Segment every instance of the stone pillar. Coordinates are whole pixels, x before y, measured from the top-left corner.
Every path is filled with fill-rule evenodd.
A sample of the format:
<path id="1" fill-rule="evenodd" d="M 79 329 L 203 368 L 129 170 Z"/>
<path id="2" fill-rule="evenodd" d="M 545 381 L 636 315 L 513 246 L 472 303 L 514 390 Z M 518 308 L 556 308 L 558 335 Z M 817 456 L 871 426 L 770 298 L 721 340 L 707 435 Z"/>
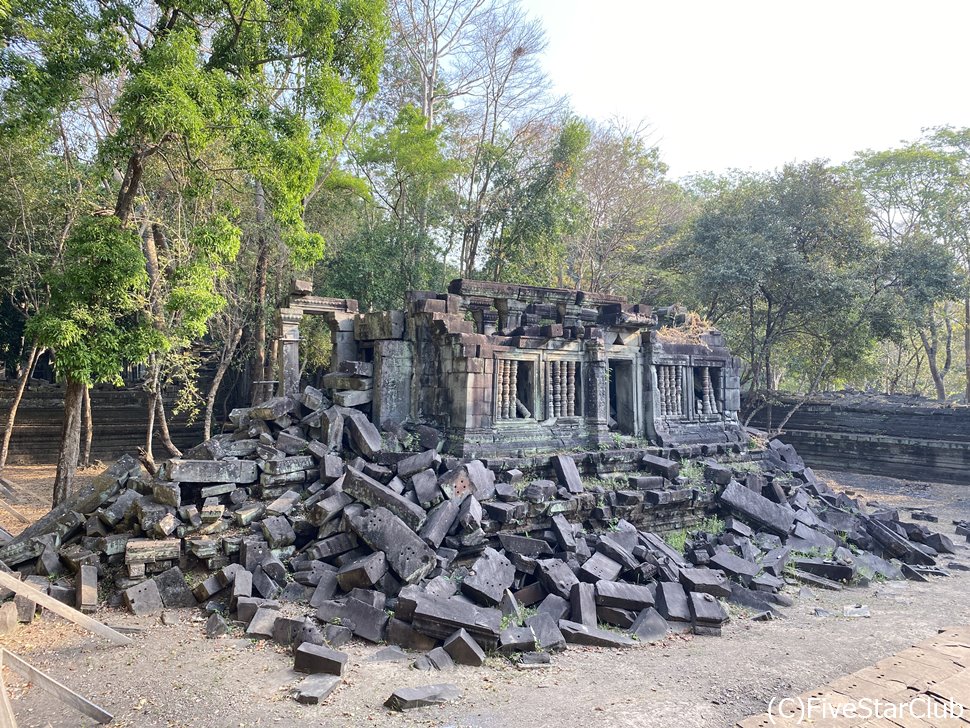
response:
<path id="1" fill-rule="evenodd" d="M 410 342 L 395 340 L 381 340 L 375 342 L 374 383 L 374 392 L 372 421 L 380 427 L 392 423 L 399 425 L 410 419 L 412 377 L 413 373 L 413 354 Z"/>
<path id="2" fill-rule="evenodd" d="M 284 396 L 298 394 L 300 385 L 299 345 L 300 341 L 299 327 L 303 314 L 302 308 L 280 308 L 278 314 L 278 369 L 280 381 L 280 394 Z"/>
<path id="3" fill-rule="evenodd" d="M 355 313 L 331 312 L 325 312 L 323 316 L 331 332 L 332 354 L 331 352 L 330 368 L 331 372 L 337 371 L 340 361 L 357 361 L 357 347 L 354 332 Z"/>
<path id="4" fill-rule="evenodd" d="M 586 343 L 586 366 L 582 367 L 585 372 L 585 385 L 584 389 L 585 407 L 585 418 L 590 429 L 599 429 L 604 433 L 608 431 L 609 413 L 608 364 L 605 347 L 601 342 L 591 340 Z"/>

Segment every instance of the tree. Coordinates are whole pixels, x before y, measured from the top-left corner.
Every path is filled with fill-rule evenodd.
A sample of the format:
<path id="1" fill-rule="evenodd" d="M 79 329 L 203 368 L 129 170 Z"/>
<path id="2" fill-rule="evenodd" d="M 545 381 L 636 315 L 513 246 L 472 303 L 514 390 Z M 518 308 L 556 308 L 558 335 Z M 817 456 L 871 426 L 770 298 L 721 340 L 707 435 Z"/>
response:
<path id="1" fill-rule="evenodd" d="M 175 188 L 181 198 L 214 200 L 220 185 L 235 185 L 239 176 L 255 178 L 266 189 L 269 207 L 294 264 L 306 268 L 323 254 L 323 238 L 305 230 L 302 201 L 316 183 L 322 157 L 340 143 L 354 99 L 374 94 L 387 27 L 381 0 L 302 0 L 284 8 L 259 0 L 235 0 L 188 9 L 150 1 L 92 4 L 77 0 L 15 1 L 2 26 L 6 45 L 0 49 L 0 65 L 7 80 L 0 89 L 0 129 L 8 138 L 84 108 L 83 89 L 109 81 L 118 87 L 94 146 L 115 225 L 92 218 L 82 225 L 79 240 L 68 239 L 65 248 L 84 253 L 95 240 L 118 251 L 101 253 L 103 265 L 120 265 L 116 278 L 137 287 L 130 270 L 132 241 L 137 241 L 149 286 L 144 304 L 156 331 L 156 357 L 179 344 L 161 322 L 161 311 L 181 311 L 182 322 L 213 311 L 211 265 L 209 281 L 201 286 L 198 277 L 212 261 L 183 261 L 169 280 L 169 301 L 159 298 L 162 269 L 155 264 L 167 230 L 151 219 L 146 184 Z M 88 379 L 111 376 L 104 366 L 93 372 L 70 362 L 59 365 L 67 378 L 65 430 L 55 495 L 67 494 L 76 461 L 77 394 Z M 41 314 L 33 329 L 61 347 L 79 346 L 78 352 L 91 351 L 91 341 L 104 342 L 62 307 L 68 298 Z M 227 215 L 184 229 L 168 228 L 190 241 L 199 233 L 203 238 L 193 251 L 225 256 L 240 232 Z M 85 274 L 85 265 L 65 264 L 64 275 Z M 91 309 L 94 299 L 80 298 L 79 311 Z M 122 365 L 119 358 L 106 356 L 101 363 Z M 121 337 L 128 330 L 119 325 L 111 331 Z M 101 315 L 106 321 L 117 319 L 110 310 Z M 97 287 L 88 287 L 84 294 L 98 296 Z M 53 322 L 73 322 L 66 330 Z"/>
<path id="2" fill-rule="evenodd" d="M 141 361 L 164 344 L 145 313 L 144 298 L 148 290 L 148 278 L 137 234 L 123 226 L 117 216 L 85 217 L 66 241 L 62 265 L 45 277 L 50 290 L 50 302 L 28 322 L 28 333 L 40 343 L 56 352 L 56 370 L 66 380 L 63 432 L 53 499 L 55 507 L 70 495 L 80 452 L 80 418 L 84 389 L 96 382 L 117 381 L 124 363 Z"/>
<path id="3" fill-rule="evenodd" d="M 657 260 L 657 252 L 683 223 L 684 209 L 681 188 L 665 179 L 667 169 L 660 159 L 659 149 L 650 142 L 647 127 L 615 122 L 592 125 L 590 143 L 579 168 L 577 184 L 582 198 L 581 224 L 570 240 L 570 273 L 577 287 L 604 292 L 622 292 L 635 297 L 644 293 L 643 279 L 654 277 L 651 262 Z"/>
<path id="4" fill-rule="evenodd" d="M 858 154 L 849 166 L 868 201 L 873 229 L 889 248 L 898 248 L 905 259 L 908 250 L 922 249 L 930 254 L 935 247 L 939 255 L 952 257 L 962 249 L 961 241 L 968 238 L 959 210 L 967 210 L 967 201 L 960 202 L 961 171 L 958 154 L 917 141 L 897 149 L 877 152 L 869 151 Z M 952 367 L 953 317 L 950 304 L 939 298 L 919 297 L 906 301 L 910 324 L 916 332 L 923 348 L 939 402 L 947 399 L 946 378 Z"/>
<path id="5" fill-rule="evenodd" d="M 487 248 L 486 274 L 493 280 L 515 281 L 544 286 L 563 285 L 567 256 L 567 242 L 579 229 L 583 217 L 582 198 L 578 189 L 578 176 L 590 138 L 589 126 L 577 118 L 569 118 L 558 128 L 549 129 L 555 133 L 551 149 L 542 149 L 535 162 L 523 170 L 515 167 L 505 170 L 495 185 L 499 202 L 491 214 L 499 218 L 498 232 Z"/>
<path id="6" fill-rule="evenodd" d="M 689 302 L 699 308 L 705 317 L 727 332 L 735 348 L 745 359 L 744 375 L 750 392 L 779 388 L 783 375 L 802 380 L 802 390 L 814 390 L 876 337 L 881 303 L 893 281 L 887 281 L 878 262 L 880 256 L 869 230 L 864 201 L 851 181 L 819 161 L 800 165 L 789 165 L 776 175 L 747 175 L 724 181 L 705 202 L 688 235 L 670 251 L 667 261 L 681 274 Z"/>

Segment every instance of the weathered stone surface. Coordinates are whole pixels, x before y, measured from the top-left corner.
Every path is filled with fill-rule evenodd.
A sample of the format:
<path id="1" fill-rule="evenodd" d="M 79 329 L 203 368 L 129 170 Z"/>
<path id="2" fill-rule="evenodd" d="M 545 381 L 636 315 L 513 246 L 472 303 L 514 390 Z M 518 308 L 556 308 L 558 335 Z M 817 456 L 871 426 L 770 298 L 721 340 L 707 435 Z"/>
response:
<path id="1" fill-rule="evenodd" d="M 438 549 L 458 517 L 460 506 L 458 502 L 449 499 L 433 507 L 428 514 L 427 518 L 420 531 L 420 536 L 430 547 Z"/>
<path id="2" fill-rule="evenodd" d="M 490 470 L 479 460 L 473 460 L 465 464 L 466 471 L 473 488 L 474 495 L 481 501 L 486 501 L 492 499 L 495 495 L 495 474 Z"/>
<path id="3" fill-rule="evenodd" d="M 595 586 L 595 603 L 599 605 L 632 610 L 638 612 L 648 607 L 653 606 L 655 598 L 653 592 L 649 586 L 609 581 L 598 581 Z"/>
<path id="4" fill-rule="evenodd" d="M 369 588 L 377 584 L 387 571 L 387 561 L 382 550 L 351 562 L 343 566 L 338 570 L 336 578 L 340 588 L 347 592 L 355 588 Z"/>
<path id="5" fill-rule="evenodd" d="M 228 625 L 223 617 L 218 613 L 212 613 L 206 622 L 205 627 L 205 633 L 207 638 L 211 639 L 223 636 L 228 632 Z"/>
<path id="6" fill-rule="evenodd" d="M 420 505 L 424 508 L 429 508 L 444 499 L 444 494 L 438 485 L 438 477 L 434 470 L 429 468 L 414 474 L 411 479 L 415 494 Z"/>
<path id="7" fill-rule="evenodd" d="M 361 516 L 350 519 L 350 525 L 363 541 L 375 550 L 384 552 L 389 566 L 399 578 L 408 584 L 418 583 L 436 566 L 436 555 L 421 538 L 401 519 L 389 510 L 381 507 L 375 507 L 364 512 Z"/>
<path id="8" fill-rule="evenodd" d="M 570 614 L 571 608 L 570 602 L 554 594 L 549 594 L 542 600 L 537 609 L 537 613 L 545 613 L 552 617 L 556 623 L 559 619 L 568 618 Z M 577 588 L 574 586 L 573 591 Z"/>
<path id="9" fill-rule="evenodd" d="M 562 550 L 568 552 L 572 552 L 576 550 L 577 544 L 572 526 L 561 513 L 552 517 L 551 521 L 552 529 L 556 536 L 557 542 Z"/>
<path id="10" fill-rule="evenodd" d="M 512 626 L 501 631 L 499 641 L 499 651 L 503 654 L 510 655 L 514 652 L 533 651 L 536 649 L 536 640 L 535 635 L 530 627 L 522 627 Z"/>
<path id="11" fill-rule="evenodd" d="M 421 707 L 444 704 L 449 702 L 453 702 L 461 698 L 461 692 L 457 686 L 452 684 L 435 684 L 412 688 L 404 688 L 396 690 L 384 703 L 385 707 L 393 710 L 402 711 Z"/>
<path id="12" fill-rule="evenodd" d="M 409 624 L 399 619 L 391 618 L 388 623 L 386 631 L 386 639 L 389 643 L 413 650 L 426 651 L 434 648 L 437 639 L 417 631 Z"/>
<path id="13" fill-rule="evenodd" d="M 297 702 L 308 705 L 317 705 L 326 700 L 342 682 L 339 676 L 325 674 L 314 674 L 305 678 L 296 685 L 294 697 Z"/>
<path id="14" fill-rule="evenodd" d="M 828 559 L 814 558 L 794 558 L 791 562 L 797 570 L 818 576 L 833 581 L 850 583 L 856 575 L 856 567 Z"/>
<path id="15" fill-rule="evenodd" d="M 271 548 L 276 549 L 282 548 L 293 544 L 296 539 L 296 535 L 290 522 L 285 516 L 271 516 L 263 520 L 260 525 L 267 542 Z"/>
<path id="16" fill-rule="evenodd" d="M 429 651 L 426 656 L 431 667 L 439 671 L 449 671 L 454 669 L 455 664 L 449 653 L 441 647 L 437 647 Z"/>
<path id="17" fill-rule="evenodd" d="M 441 462 L 441 457 L 437 450 L 429 449 L 424 451 L 400 460 L 397 465 L 397 473 L 400 478 L 407 478 L 427 469 L 436 470 Z"/>
<path id="18" fill-rule="evenodd" d="M 246 630 L 246 635 L 250 637 L 264 639 L 273 639 L 275 623 L 280 616 L 279 610 L 263 606 L 259 606 L 249 623 Z"/>
<path id="19" fill-rule="evenodd" d="M 475 666 L 481 666 L 485 660 L 485 654 L 482 649 L 466 630 L 460 629 L 445 641 L 443 647 L 457 664 Z"/>
<path id="20" fill-rule="evenodd" d="M 11 600 L 0 605 L 0 635 L 10 634 L 16 631 L 19 625 L 19 617 L 17 605 Z"/>
<path id="21" fill-rule="evenodd" d="M 468 474 L 467 470 L 463 465 L 446 472 L 439 480 L 438 485 L 447 498 L 461 502 L 467 496 L 475 494 L 475 488 Z"/>
<path id="22" fill-rule="evenodd" d="M 97 610 L 98 596 L 98 571 L 96 566 L 88 565 L 80 565 L 76 581 L 76 608 L 80 611 L 90 614 Z M 190 592 L 188 595 L 191 600 L 191 606 L 195 606 L 195 601 Z"/>
<path id="23" fill-rule="evenodd" d="M 716 570 L 704 568 L 696 568 L 694 569 L 681 569 L 680 574 L 680 582 L 688 591 L 706 593 L 721 598 L 727 598 L 731 592 L 731 586 L 722 572 Z"/>
<path id="24" fill-rule="evenodd" d="M 155 582 L 163 604 L 167 608 L 179 608 L 196 606 L 197 601 L 189 587 L 184 576 L 179 567 L 175 566 L 154 577 Z"/>
<path id="25" fill-rule="evenodd" d="M 691 622 L 691 617 L 688 596 L 684 589 L 679 583 L 667 582 L 660 582 L 658 586 L 656 596 L 656 610 L 668 621 Z"/>
<path id="26" fill-rule="evenodd" d="M 382 450 L 383 444 L 380 434 L 376 427 L 369 421 L 364 413 L 354 409 L 346 409 L 340 413 L 344 415 L 344 426 L 356 450 L 368 458 L 373 458 Z"/>
<path id="27" fill-rule="evenodd" d="M 588 626 L 567 620 L 561 620 L 558 626 L 567 643 L 591 646 L 610 647 L 620 648 L 634 646 L 635 642 L 629 637 L 605 630 Z"/>
<path id="28" fill-rule="evenodd" d="M 486 548 L 481 557 L 475 561 L 471 569 L 471 573 L 463 580 L 461 588 L 463 593 L 484 606 L 494 606 L 500 603 L 506 590 L 511 586 L 515 575 L 515 568 L 507 558 L 492 548 Z"/>
<path id="29" fill-rule="evenodd" d="M 540 580 L 545 589 L 549 592 L 566 599 L 570 598 L 573 585 L 580 581 L 577 577 L 561 559 L 545 559 L 538 561 L 538 568 L 540 572 Z"/>
<path id="30" fill-rule="evenodd" d="M 571 605 L 570 621 L 582 624 L 588 627 L 596 628 L 598 623 L 596 611 L 595 588 L 593 584 L 582 582 L 573 585 L 570 599 Z"/>
<path id="31" fill-rule="evenodd" d="M 724 548 L 716 551 L 714 555 L 710 558 L 710 565 L 727 573 L 727 574 L 736 578 L 743 583 L 747 583 L 753 576 L 757 575 L 760 570 L 760 566 L 736 556 L 727 549 Z"/>
<path id="32" fill-rule="evenodd" d="M 703 593 L 691 592 L 689 596 L 689 606 L 691 619 L 698 624 L 718 626 L 728 620 L 728 615 L 715 597 L 710 594 Z"/>
<path id="33" fill-rule="evenodd" d="M 524 626 L 530 628 L 535 636 L 535 644 L 538 649 L 544 651 L 559 651 L 565 649 L 566 642 L 562 633 L 557 624 L 558 620 L 554 620 L 548 613 L 539 612 L 525 620 Z"/>
<path id="34" fill-rule="evenodd" d="M 583 486 L 579 472 L 574 460 L 567 455 L 556 455 L 549 460 L 558 477 L 561 484 L 568 489 L 569 493 L 578 494 L 583 492 Z"/>
<path id="35" fill-rule="evenodd" d="M 294 671 L 312 674 L 327 674 L 341 676 L 345 669 L 348 659 L 348 655 L 325 646 L 305 643 L 296 648 L 294 662 Z"/>
<path id="36" fill-rule="evenodd" d="M 124 591 L 124 601 L 129 610 L 136 615 L 143 616 L 160 612 L 164 606 L 155 581 L 151 579 L 131 587 Z"/>
<path id="37" fill-rule="evenodd" d="M 790 508 L 773 502 L 732 480 L 720 495 L 720 500 L 735 511 L 758 524 L 781 536 L 787 536 L 793 527 L 794 521 L 794 513 Z"/>
<path id="38" fill-rule="evenodd" d="M 392 491 L 382 484 L 353 467 L 348 466 L 347 473 L 344 483 L 344 492 L 361 502 L 373 508 L 381 507 L 389 511 L 403 521 L 411 531 L 418 531 L 428 516 L 419 505 Z"/>
<path id="39" fill-rule="evenodd" d="M 424 596 L 416 600 L 412 622 L 414 628 L 423 633 L 441 640 L 446 639 L 458 629 L 463 628 L 485 649 L 492 649 L 497 646 L 502 618 L 502 613 L 497 609 L 478 607 L 466 601 L 455 598 L 440 598 Z"/>
<path id="40" fill-rule="evenodd" d="M 661 475 L 668 480 L 672 481 L 679 476 L 680 466 L 679 462 L 657 456 L 646 454 L 641 455 L 641 462 L 648 471 Z"/>
<path id="41" fill-rule="evenodd" d="M 595 552 L 590 558 L 583 562 L 578 573 L 579 578 L 590 583 L 596 583 L 600 581 L 612 581 L 618 578 L 622 569 L 620 564 L 599 552 Z"/>
<path id="42" fill-rule="evenodd" d="M 650 607 L 641 611 L 630 628 L 630 633 L 643 643 L 656 641 L 664 638 L 670 631 L 669 626 L 666 621 L 654 608 Z"/>
<path id="43" fill-rule="evenodd" d="M 209 461 L 203 460 L 185 460 L 173 459 L 165 463 L 162 470 L 166 479 L 171 481 L 195 483 L 229 483 L 246 484 L 256 482 L 258 476 L 256 463 L 252 461 L 240 460 Z"/>
<path id="44" fill-rule="evenodd" d="M 503 549 L 507 552 L 517 554 L 531 558 L 536 558 L 546 555 L 552 555 L 552 550 L 549 544 L 544 540 L 512 534 L 500 533 L 499 540 Z"/>

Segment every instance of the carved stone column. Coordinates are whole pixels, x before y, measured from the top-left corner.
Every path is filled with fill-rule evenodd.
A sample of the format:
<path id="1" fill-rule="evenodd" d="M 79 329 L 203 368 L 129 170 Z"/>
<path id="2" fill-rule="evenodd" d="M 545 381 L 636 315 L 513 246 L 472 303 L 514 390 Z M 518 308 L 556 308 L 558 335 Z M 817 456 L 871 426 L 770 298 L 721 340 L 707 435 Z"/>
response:
<path id="1" fill-rule="evenodd" d="M 299 328 L 303 315 L 302 309 L 296 308 L 280 308 L 278 314 L 278 369 L 280 381 L 280 394 L 285 396 L 298 394 L 300 385 L 300 372 L 299 353 L 300 335 Z"/>

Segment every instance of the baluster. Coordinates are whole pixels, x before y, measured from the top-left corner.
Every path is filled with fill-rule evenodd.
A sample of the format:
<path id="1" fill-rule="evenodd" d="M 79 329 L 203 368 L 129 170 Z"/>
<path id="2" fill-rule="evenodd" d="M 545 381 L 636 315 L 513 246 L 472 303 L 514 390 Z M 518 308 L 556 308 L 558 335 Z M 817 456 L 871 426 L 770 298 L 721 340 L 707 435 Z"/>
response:
<path id="1" fill-rule="evenodd" d="M 674 368 L 675 386 L 675 415 L 680 416 L 684 415 L 683 397 L 684 393 L 683 380 L 683 366 L 675 366 Z"/>
<path id="2" fill-rule="evenodd" d="M 663 398 L 664 398 L 663 379 L 663 367 L 658 365 L 656 368 L 657 388 L 656 393 L 656 398 L 659 409 L 659 413 L 662 417 L 665 413 L 665 410 Z"/>
<path id="3" fill-rule="evenodd" d="M 509 387 L 510 392 L 508 416 L 510 418 L 516 418 L 518 413 L 516 404 L 517 398 L 517 377 L 518 361 L 509 361 L 510 366 Z"/>
<path id="4" fill-rule="evenodd" d="M 553 392 L 553 412 L 555 417 L 562 417 L 562 392 L 560 386 L 560 376 L 561 362 L 554 360 L 552 370 Z"/>
<path id="5" fill-rule="evenodd" d="M 545 370 L 545 398 L 546 406 L 545 416 L 547 419 L 554 417 L 553 392 L 553 381 L 552 370 L 553 362 L 547 362 Z"/>
<path id="6" fill-rule="evenodd" d="M 559 414 L 562 418 L 566 416 L 566 404 L 568 400 L 566 398 L 566 362 L 562 361 L 559 364 L 559 393 L 560 397 Z"/>
<path id="7" fill-rule="evenodd" d="M 575 415 L 575 405 L 576 385 L 575 381 L 576 371 L 576 363 L 571 361 L 567 363 L 567 380 L 566 414 L 571 417 Z"/>
<path id="8" fill-rule="evenodd" d="M 711 384 L 709 372 L 709 367 L 705 366 L 702 369 L 702 380 L 703 402 L 703 413 L 706 415 L 711 414 Z"/>

